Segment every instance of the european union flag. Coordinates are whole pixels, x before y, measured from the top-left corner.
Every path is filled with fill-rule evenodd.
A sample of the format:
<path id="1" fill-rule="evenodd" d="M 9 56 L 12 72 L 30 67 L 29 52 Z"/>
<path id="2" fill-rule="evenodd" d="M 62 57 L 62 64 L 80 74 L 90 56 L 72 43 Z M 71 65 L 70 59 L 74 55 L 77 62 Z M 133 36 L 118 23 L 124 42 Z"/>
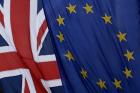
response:
<path id="1" fill-rule="evenodd" d="M 51 32 L 51 38 L 53 39 L 53 43 L 57 57 L 63 83 L 65 89 L 65 93 L 136 93 L 140 92 L 140 13 L 139 15 L 140 7 L 140 0 L 44 0 L 44 8 L 47 20 L 49 24 L 49 28 Z"/>

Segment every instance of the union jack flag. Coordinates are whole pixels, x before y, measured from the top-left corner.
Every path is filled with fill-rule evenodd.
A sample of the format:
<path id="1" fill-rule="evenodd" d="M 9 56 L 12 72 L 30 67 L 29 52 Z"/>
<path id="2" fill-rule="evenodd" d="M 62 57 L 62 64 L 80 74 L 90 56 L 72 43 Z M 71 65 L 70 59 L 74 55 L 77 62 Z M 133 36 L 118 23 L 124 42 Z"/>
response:
<path id="1" fill-rule="evenodd" d="M 62 93 L 62 86 L 60 77 L 56 62 L 55 53 L 54 55 L 53 47 L 51 42 L 50 35 L 44 13 L 42 2 L 42 0 L 22 0 L 24 1 L 18 0 L 0 0 L 0 54 L 0 87 L 2 87 L 3 92 L 6 93 Z"/>

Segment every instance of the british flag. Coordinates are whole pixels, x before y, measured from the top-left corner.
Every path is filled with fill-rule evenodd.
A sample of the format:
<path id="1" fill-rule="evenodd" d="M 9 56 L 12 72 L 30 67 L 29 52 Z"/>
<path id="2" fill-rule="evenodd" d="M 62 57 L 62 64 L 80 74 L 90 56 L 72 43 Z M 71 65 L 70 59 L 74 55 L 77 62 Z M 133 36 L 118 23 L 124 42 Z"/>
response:
<path id="1" fill-rule="evenodd" d="M 51 42 L 49 30 L 45 18 L 42 2 L 42 0 L 22 0 L 24 1 L 18 0 L 0 0 L 0 54 L 0 86 L 2 89 L 4 93 L 63 93 L 61 80 L 60 78 L 55 56 L 53 49 L 52 43 Z"/>

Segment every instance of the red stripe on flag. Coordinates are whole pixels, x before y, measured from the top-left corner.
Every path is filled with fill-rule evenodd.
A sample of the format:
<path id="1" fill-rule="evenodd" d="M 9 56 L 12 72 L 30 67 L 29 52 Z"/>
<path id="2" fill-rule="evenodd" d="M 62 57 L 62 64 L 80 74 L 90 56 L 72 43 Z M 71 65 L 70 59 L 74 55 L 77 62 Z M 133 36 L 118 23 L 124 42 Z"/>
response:
<path id="1" fill-rule="evenodd" d="M 22 62 L 20 58 L 19 57 L 16 52 L 11 52 L 9 53 L 4 53 L 0 54 L 0 71 L 11 70 L 17 69 L 20 68 L 25 68 L 25 67 Z"/>
<path id="2" fill-rule="evenodd" d="M 33 76 L 34 78 L 33 79 L 34 83 L 36 86 L 36 90 L 37 92 L 35 93 L 49 93 L 47 92 L 46 92 L 45 87 L 44 89 L 44 85 L 43 87 L 41 82 L 40 84 L 40 80 L 39 82 L 37 78 Z"/>
<path id="3" fill-rule="evenodd" d="M 32 74 L 34 74 L 35 77 L 39 79 L 42 79 L 42 76 L 40 71 L 36 62 L 35 63 L 32 59 L 28 59 L 24 58 L 21 60 L 23 60 L 25 65 L 31 70 Z"/>
<path id="4" fill-rule="evenodd" d="M 42 73 L 43 73 L 44 79 L 49 80 L 56 79 L 60 79 L 59 71 L 58 70 L 57 64 L 54 60 L 54 62 L 43 62 L 38 64 L 39 67 Z"/>
<path id="5" fill-rule="evenodd" d="M 41 40 L 47 28 L 47 23 L 45 19 L 39 30 L 39 32 L 37 38 L 37 50 L 41 42 Z"/>
<path id="6" fill-rule="evenodd" d="M 0 21 L 3 26 L 4 26 L 4 18 L 2 12 L 0 10 Z"/>
<path id="7" fill-rule="evenodd" d="M 32 55 L 30 43 L 30 29 L 29 25 L 30 27 L 29 23 L 30 11 L 29 12 L 30 8 L 30 0 L 22 0 L 24 1 L 18 0 L 11 0 L 11 24 L 14 42 L 18 53 L 21 57 L 29 59 L 32 59 Z"/>
<path id="8" fill-rule="evenodd" d="M 21 2 L 20 0 L 12 0 L 11 3 L 11 20 L 12 30 L 14 42 L 17 50 L 17 52 L 23 61 L 25 66 L 26 65 L 33 73 L 34 71 L 33 75 L 34 74 L 37 76 L 35 77 L 41 78 L 40 72 L 37 69 L 36 62 L 33 61 L 32 53 L 31 51 L 30 40 L 30 36 L 29 21 L 30 4 L 29 0 L 25 0 Z"/>
<path id="9" fill-rule="evenodd" d="M 25 81 L 25 88 L 24 93 L 30 93 L 29 88 L 29 87 L 26 80 Z"/>
<path id="10" fill-rule="evenodd" d="M 29 17 L 30 13 L 30 0 L 11 0 L 11 21 L 13 37 L 16 48 L 19 55 L 23 60 L 24 64 L 29 68 L 33 77 L 34 83 L 35 83 L 35 87 L 37 91 L 37 93 L 46 93 L 45 89 L 44 89 L 40 80 L 40 73 L 39 75 L 36 71 L 40 72 L 37 70 L 32 68 L 36 68 L 36 64 L 33 60 L 31 49 L 30 42 L 30 27 L 29 22 L 30 24 L 29 20 L 30 16 Z"/>

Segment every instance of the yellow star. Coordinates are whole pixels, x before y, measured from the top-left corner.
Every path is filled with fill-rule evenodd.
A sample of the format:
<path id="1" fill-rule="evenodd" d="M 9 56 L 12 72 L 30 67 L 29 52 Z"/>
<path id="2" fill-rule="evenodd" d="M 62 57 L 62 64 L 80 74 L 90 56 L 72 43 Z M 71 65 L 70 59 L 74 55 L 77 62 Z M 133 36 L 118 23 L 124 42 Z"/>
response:
<path id="1" fill-rule="evenodd" d="M 82 77 L 85 79 L 88 77 L 87 72 L 86 70 L 82 69 L 80 73 L 81 73 Z"/>
<path id="2" fill-rule="evenodd" d="M 59 35 L 57 35 L 57 39 L 58 38 L 60 42 L 64 41 L 64 37 L 62 33 L 63 32 L 59 32 Z"/>
<path id="3" fill-rule="evenodd" d="M 121 85 L 121 81 L 116 79 L 115 78 L 113 83 L 114 85 L 117 89 L 121 89 L 122 88 Z"/>
<path id="4" fill-rule="evenodd" d="M 132 75 L 132 71 L 127 68 L 124 69 L 126 70 L 122 72 L 125 74 L 126 78 L 130 78 L 128 77 L 132 78 L 133 76 Z"/>
<path id="5" fill-rule="evenodd" d="M 89 13 L 93 13 L 92 7 L 94 6 L 90 6 L 87 2 L 85 7 L 83 7 L 86 11 L 87 15 Z"/>
<path id="6" fill-rule="evenodd" d="M 70 61 L 74 61 L 74 58 L 71 52 L 70 53 L 69 49 L 65 55 L 66 58 Z"/>
<path id="7" fill-rule="evenodd" d="M 112 24 L 111 20 L 111 16 L 109 16 L 106 14 L 104 14 L 106 15 L 101 18 L 104 19 L 105 24 L 109 23 Z"/>
<path id="8" fill-rule="evenodd" d="M 117 37 L 118 37 L 120 42 L 125 41 L 126 41 L 126 35 L 128 34 L 120 32 L 119 33 L 118 35 L 117 33 Z"/>
<path id="9" fill-rule="evenodd" d="M 105 84 L 105 81 L 104 81 L 100 79 L 99 80 L 97 83 L 98 86 L 102 89 L 106 89 L 107 88 Z"/>
<path id="10" fill-rule="evenodd" d="M 64 25 L 64 18 L 59 15 L 57 19 L 56 19 L 59 25 L 60 27 L 60 25 Z"/>
<path id="11" fill-rule="evenodd" d="M 70 14 L 72 13 L 76 13 L 76 9 L 75 11 L 76 5 L 72 5 L 70 3 L 68 7 L 65 7 L 69 10 Z"/>
<path id="12" fill-rule="evenodd" d="M 127 50 L 127 51 L 124 55 L 127 59 L 128 61 L 133 60 L 134 60 L 133 54 L 135 53 L 133 52 L 131 52 Z"/>

